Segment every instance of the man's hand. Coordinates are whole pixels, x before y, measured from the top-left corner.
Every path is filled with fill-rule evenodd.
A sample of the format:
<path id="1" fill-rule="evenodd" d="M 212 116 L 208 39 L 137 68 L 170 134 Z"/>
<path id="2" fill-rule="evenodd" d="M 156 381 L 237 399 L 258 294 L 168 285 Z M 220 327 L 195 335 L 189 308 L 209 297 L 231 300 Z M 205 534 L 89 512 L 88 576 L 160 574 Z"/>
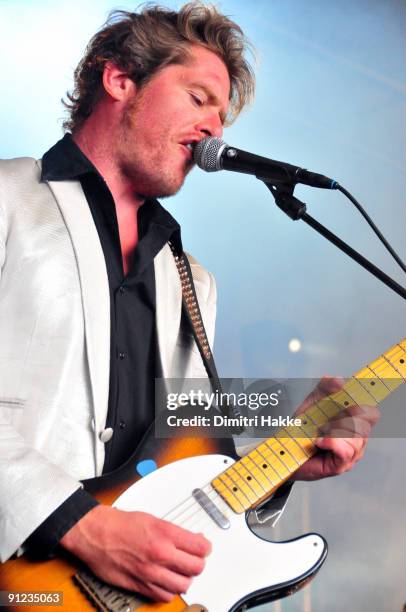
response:
<path id="1" fill-rule="evenodd" d="M 126 589 L 138 592 L 154 600 L 168 602 L 177 594 L 185 593 L 189 587 L 193 577 L 201 573 L 205 564 L 205 557 L 211 552 L 211 543 L 200 534 L 195 534 L 175 525 L 142 512 L 127 512 L 101 505 L 94 508 L 75 524 L 60 541 L 61 545 L 84 561 L 95 574 L 107 582 Z"/>
<path id="2" fill-rule="evenodd" d="M 362 458 L 371 429 L 378 422 L 380 415 L 379 410 L 374 406 L 351 406 L 341 412 L 339 417 L 331 421 L 323 429 L 324 436 L 317 439 L 315 443 L 319 451 L 292 475 L 295 480 L 313 480 L 340 474 L 349 470 Z M 295 415 L 299 415 L 309 408 L 314 402 L 341 389 L 345 381 L 337 378 L 323 377 L 317 386 L 296 411 Z"/>

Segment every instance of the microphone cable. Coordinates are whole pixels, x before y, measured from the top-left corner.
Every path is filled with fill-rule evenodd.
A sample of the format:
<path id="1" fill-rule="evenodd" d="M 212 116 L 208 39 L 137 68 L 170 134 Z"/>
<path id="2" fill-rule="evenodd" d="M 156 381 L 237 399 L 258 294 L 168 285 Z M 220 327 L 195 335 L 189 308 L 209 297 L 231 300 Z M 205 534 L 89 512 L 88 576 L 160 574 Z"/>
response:
<path id="1" fill-rule="evenodd" d="M 337 182 L 335 189 L 339 191 L 348 198 L 357 209 L 367 222 L 384 246 L 387 250 L 392 256 L 404 272 L 406 272 L 406 266 L 402 260 L 397 254 L 387 241 L 360 203 L 353 197 L 349 191 L 348 191 Z"/>

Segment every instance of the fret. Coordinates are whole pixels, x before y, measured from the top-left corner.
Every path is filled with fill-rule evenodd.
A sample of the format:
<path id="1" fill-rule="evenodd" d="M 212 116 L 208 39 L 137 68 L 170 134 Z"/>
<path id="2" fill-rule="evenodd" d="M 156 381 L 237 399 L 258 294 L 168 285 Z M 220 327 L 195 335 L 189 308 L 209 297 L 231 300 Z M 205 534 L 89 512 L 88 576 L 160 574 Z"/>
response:
<path id="1" fill-rule="evenodd" d="M 273 439 L 267 441 L 268 446 L 272 447 L 272 450 L 284 464 L 288 468 L 290 472 L 295 471 L 300 465 L 280 442 L 281 441 L 274 437 Z"/>
<path id="2" fill-rule="evenodd" d="M 338 404 L 344 409 L 354 405 L 358 405 L 358 404 L 345 390 L 345 386 L 344 388 L 334 393 L 332 397 L 334 397 L 334 401 Z"/>
<path id="3" fill-rule="evenodd" d="M 221 475 L 214 479 L 211 484 L 216 491 L 228 504 L 237 514 L 244 512 L 246 508 L 245 503 L 242 503 L 232 490 L 229 489 L 222 479 L 223 475 Z"/>
<path id="4" fill-rule="evenodd" d="M 310 413 L 310 408 L 313 408 L 315 406 L 311 406 L 311 407 L 301 414 L 302 419 L 302 423 L 300 426 L 301 431 L 307 435 L 311 440 L 315 440 L 320 435 L 321 427 L 323 426 L 317 425 L 314 416 L 314 412 Z M 325 416 L 323 411 L 322 418 Z M 311 417 L 313 413 L 313 418 Z"/>
<path id="5" fill-rule="evenodd" d="M 272 482 L 267 478 L 265 474 L 265 470 L 259 465 L 255 462 L 250 453 L 241 459 L 241 463 L 243 463 L 250 472 L 260 484 L 264 491 L 268 491 L 271 483 L 272 487 Z"/>
<path id="6" fill-rule="evenodd" d="M 403 343 L 399 343 L 387 351 L 384 356 L 389 362 L 400 374 L 406 380 L 406 352 L 403 347 Z"/>
<path id="7" fill-rule="evenodd" d="M 271 473 L 273 479 L 276 485 L 278 486 L 282 480 L 282 476 L 278 472 L 272 462 L 273 457 L 269 458 L 270 452 L 267 447 L 263 443 L 256 449 L 261 456 L 264 462 L 268 466 L 267 468 Z"/>
<path id="8" fill-rule="evenodd" d="M 306 420 L 307 425 L 305 427 L 302 423 L 302 427 L 294 426 L 289 425 L 286 429 L 289 433 L 289 434 L 295 442 L 303 451 L 309 458 L 312 454 L 312 450 L 314 447 L 313 438 L 307 434 L 304 428 L 310 427 L 309 420 Z M 299 415 L 302 419 L 305 414 L 304 413 Z M 308 417 L 305 418 L 308 419 Z"/>
<path id="9" fill-rule="evenodd" d="M 382 381 L 378 379 L 372 371 L 367 367 L 357 373 L 355 377 L 375 400 L 377 404 L 378 403 L 384 400 L 390 394 L 390 390 Z"/>
<path id="10" fill-rule="evenodd" d="M 264 441 L 264 443 L 260 445 L 257 449 L 261 454 L 264 458 L 267 463 L 272 469 L 275 473 L 277 477 L 278 485 L 283 479 L 284 475 L 288 475 L 289 471 L 286 468 L 278 459 L 266 445 Z"/>
<path id="11" fill-rule="evenodd" d="M 335 403 L 333 394 L 322 398 L 315 403 L 319 409 L 331 419 L 335 418 L 341 411 L 339 406 Z"/>
<path id="12" fill-rule="evenodd" d="M 249 501 L 251 506 L 253 504 L 257 501 L 257 495 L 250 486 L 240 474 L 237 467 L 241 463 L 238 461 L 230 467 L 227 471 L 228 476 L 229 476 L 233 483 L 233 492 L 236 486 L 245 496 Z"/>
<path id="13" fill-rule="evenodd" d="M 401 375 L 384 357 L 380 357 L 380 358 L 370 363 L 369 367 L 376 376 L 384 382 L 385 386 L 389 388 L 392 391 L 399 387 L 404 381 L 403 377 Z"/>
<path id="14" fill-rule="evenodd" d="M 251 505 L 247 497 L 231 479 L 228 475 L 228 470 L 224 472 L 217 478 L 212 481 L 212 485 L 223 497 L 235 512 L 239 513 L 247 509 Z M 219 489 L 217 482 L 219 479 L 225 486 L 224 490 Z"/>
<path id="15" fill-rule="evenodd" d="M 297 442 L 294 438 L 289 435 L 289 427 L 283 428 L 278 431 L 275 436 L 289 451 L 292 456 L 294 456 L 295 460 L 300 464 L 308 458 L 308 455 L 305 451 Z"/>
<path id="16" fill-rule="evenodd" d="M 272 465 L 282 479 L 290 475 L 291 471 L 285 464 L 279 456 L 277 452 L 273 449 L 272 444 L 272 438 L 264 442 L 264 446 L 267 450 L 269 454 L 265 456 L 271 457 L 271 461 Z"/>
<path id="17" fill-rule="evenodd" d="M 343 388 L 348 394 L 352 399 L 352 404 L 358 405 L 375 406 L 377 402 L 371 394 L 367 392 L 359 380 L 354 376 L 345 383 Z"/>
<path id="18" fill-rule="evenodd" d="M 378 378 L 383 379 L 398 379 L 403 380 L 403 378 L 399 372 L 382 356 L 368 364 L 368 367 L 375 373 Z"/>
<path id="19" fill-rule="evenodd" d="M 262 496 L 263 494 L 267 492 L 269 487 L 264 489 L 262 486 L 254 476 L 250 469 L 247 469 L 246 464 L 247 462 L 242 459 L 235 463 L 233 467 L 238 471 L 242 479 L 247 482 L 248 485 L 252 490 L 257 498 Z"/>
<path id="20" fill-rule="evenodd" d="M 228 493 L 231 497 L 236 497 L 240 504 L 245 508 L 249 502 L 248 498 L 245 494 L 230 476 L 229 470 L 220 475 L 220 478 L 225 485 Z"/>
<path id="21" fill-rule="evenodd" d="M 302 424 L 299 429 L 303 432 L 313 441 L 320 436 L 321 428 L 315 424 L 310 415 L 307 410 L 305 413 L 302 413 Z"/>
<path id="22" fill-rule="evenodd" d="M 248 455 L 263 472 L 263 473 L 270 482 L 272 486 L 279 484 L 281 478 L 277 474 L 269 464 L 268 460 L 262 455 L 258 451 L 258 446 L 256 450 L 251 451 Z"/>
<path id="23" fill-rule="evenodd" d="M 328 423 L 329 419 L 320 409 L 317 405 L 314 405 L 307 409 L 305 413 L 307 417 L 308 415 L 313 422 L 313 423 L 319 427 L 321 427 Z"/>

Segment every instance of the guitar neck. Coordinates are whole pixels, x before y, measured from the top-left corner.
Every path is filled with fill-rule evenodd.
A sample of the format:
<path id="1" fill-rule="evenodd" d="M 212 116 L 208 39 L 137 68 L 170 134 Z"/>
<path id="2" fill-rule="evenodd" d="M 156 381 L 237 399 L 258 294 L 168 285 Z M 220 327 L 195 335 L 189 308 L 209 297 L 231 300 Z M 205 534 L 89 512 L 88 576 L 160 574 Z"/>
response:
<path id="1" fill-rule="evenodd" d="M 235 463 L 212 481 L 212 486 L 236 513 L 241 513 L 254 507 L 267 498 L 316 452 L 315 440 L 320 436 L 321 429 L 330 421 L 337 418 L 341 412 L 350 406 L 359 405 L 375 406 L 406 381 L 406 339 L 404 339 L 351 377 L 340 390 L 315 402 L 304 412 L 300 414 L 301 425 L 284 427 L 278 430 L 275 436 L 268 439 Z"/>

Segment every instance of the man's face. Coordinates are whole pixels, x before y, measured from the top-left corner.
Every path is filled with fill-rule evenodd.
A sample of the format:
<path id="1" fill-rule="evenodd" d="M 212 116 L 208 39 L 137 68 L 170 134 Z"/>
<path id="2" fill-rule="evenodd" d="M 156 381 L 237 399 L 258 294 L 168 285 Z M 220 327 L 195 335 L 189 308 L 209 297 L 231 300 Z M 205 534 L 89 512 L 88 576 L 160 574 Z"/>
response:
<path id="1" fill-rule="evenodd" d="M 186 175 L 193 165 L 193 155 L 190 144 L 198 141 L 207 136 L 221 137 L 229 102 L 230 82 L 226 66 L 216 54 L 200 46 L 194 45 L 191 49 L 191 61 L 182 65 L 171 65 L 161 70 L 143 87 L 135 93 L 135 97 L 127 107 L 122 118 L 119 137 L 116 143 L 116 154 L 121 171 L 133 182 L 138 195 L 161 197 L 175 194 L 181 187 Z"/>

